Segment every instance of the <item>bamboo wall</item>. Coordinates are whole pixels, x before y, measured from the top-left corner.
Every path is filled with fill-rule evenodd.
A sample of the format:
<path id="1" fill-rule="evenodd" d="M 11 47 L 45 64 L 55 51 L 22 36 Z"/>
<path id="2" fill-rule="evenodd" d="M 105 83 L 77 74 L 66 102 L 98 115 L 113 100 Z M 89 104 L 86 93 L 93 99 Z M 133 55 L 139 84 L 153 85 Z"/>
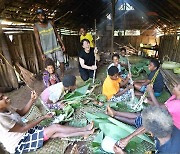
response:
<path id="1" fill-rule="evenodd" d="M 172 61 L 180 62 L 180 40 L 178 40 L 176 35 L 166 35 L 168 36 L 164 35 L 166 36 L 162 36 L 160 37 L 159 52 L 159 57 L 162 61 L 163 59 L 163 57 L 167 55 L 170 59 Z"/>

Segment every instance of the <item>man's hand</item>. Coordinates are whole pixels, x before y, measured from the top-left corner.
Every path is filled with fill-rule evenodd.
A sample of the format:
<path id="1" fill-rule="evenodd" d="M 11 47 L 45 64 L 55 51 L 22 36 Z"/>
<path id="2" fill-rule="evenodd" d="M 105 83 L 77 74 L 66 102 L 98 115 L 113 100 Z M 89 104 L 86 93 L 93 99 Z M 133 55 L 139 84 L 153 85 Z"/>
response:
<path id="1" fill-rule="evenodd" d="M 44 116 L 45 119 L 49 119 L 53 117 L 54 115 L 52 113 L 48 113 L 45 115 Z"/>
<path id="2" fill-rule="evenodd" d="M 120 139 L 119 144 L 118 146 L 122 148 L 123 149 L 126 147 L 129 141 L 129 139 L 125 137 L 126 138 Z"/>
<path id="3" fill-rule="evenodd" d="M 97 68 L 96 64 L 95 66 L 94 64 L 92 67 L 91 65 L 91 70 L 96 70 Z"/>
<path id="4" fill-rule="evenodd" d="M 126 153 L 122 150 L 123 149 L 115 145 L 113 149 L 115 153 L 116 154 L 124 154 Z"/>
<path id="5" fill-rule="evenodd" d="M 154 85 L 150 84 L 148 85 L 147 86 L 147 90 L 150 94 L 150 92 L 154 92 L 153 87 L 153 86 Z"/>
<path id="6" fill-rule="evenodd" d="M 61 47 L 63 52 L 65 52 L 65 46 L 63 44 L 62 47 Z"/>
<path id="7" fill-rule="evenodd" d="M 47 60 L 46 59 L 46 58 L 45 54 L 42 54 L 41 56 L 43 61 Z"/>
<path id="8" fill-rule="evenodd" d="M 38 96 L 36 92 L 35 91 L 31 91 L 31 100 L 33 100 L 33 101 L 37 99 Z"/>

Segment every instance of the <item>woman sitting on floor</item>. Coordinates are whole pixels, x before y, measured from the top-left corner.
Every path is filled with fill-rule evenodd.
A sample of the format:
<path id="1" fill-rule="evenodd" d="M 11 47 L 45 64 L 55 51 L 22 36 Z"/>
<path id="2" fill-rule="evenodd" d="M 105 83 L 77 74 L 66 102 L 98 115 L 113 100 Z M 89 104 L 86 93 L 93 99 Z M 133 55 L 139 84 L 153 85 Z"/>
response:
<path id="1" fill-rule="evenodd" d="M 74 136 L 86 136 L 93 133 L 94 131 L 93 127 L 93 123 L 90 124 L 85 127 L 81 128 L 70 127 L 68 126 L 63 126 L 58 124 L 54 124 L 50 126 L 46 127 L 38 126 L 38 125 L 41 121 L 45 119 L 52 118 L 52 114 L 48 114 L 28 123 L 23 123 L 23 122 L 21 118 L 23 116 L 28 112 L 35 101 L 37 97 L 37 94 L 33 91 L 31 95 L 31 98 L 27 104 L 24 108 L 20 110 L 14 108 L 10 105 L 11 103 L 10 99 L 2 94 L 0 94 L 0 130 L 1 134 L 0 137 L 0 141 L 8 152 L 17 154 L 24 153 L 32 151 L 35 151 L 40 148 L 43 147 L 44 142 L 51 138 L 73 137 Z"/>

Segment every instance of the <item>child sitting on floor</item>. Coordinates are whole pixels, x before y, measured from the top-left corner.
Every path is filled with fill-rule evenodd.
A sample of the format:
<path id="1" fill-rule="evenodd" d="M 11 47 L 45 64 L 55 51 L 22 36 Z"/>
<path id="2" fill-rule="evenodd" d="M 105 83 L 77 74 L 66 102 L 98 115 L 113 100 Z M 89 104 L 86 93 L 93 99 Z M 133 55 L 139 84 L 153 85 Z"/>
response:
<path id="1" fill-rule="evenodd" d="M 151 81 L 158 70 L 160 65 L 161 64 L 157 61 L 159 60 L 153 59 L 152 59 L 149 65 L 149 67 L 148 67 L 151 72 L 148 76 L 148 79 L 144 80 L 140 80 L 134 81 L 134 85 L 135 89 L 139 90 L 142 93 L 144 93 L 146 90 L 147 85 L 151 83 Z M 153 86 L 155 96 L 157 97 L 160 96 L 163 90 L 164 84 L 162 74 L 159 72 L 161 71 L 159 71 L 156 78 L 155 79 Z"/>
<path id="2" fill-rule="evenodd" d="M 103 86 L 102 93 L 106 96 L 108 100 L 116 102 L 126 101 L 127 99 L 131 97 L 131 92 L 129 91 L 132 87 L 132 85 L 127 86 L 125 89 L 119 88 L 122 87 L 123 87 L 128 84 L 129 79 L 129 75 L 125 80 L 122 80 L 119 76 L 118 72 L 119 72 L 117 67 L 115 66 L 111 66 L 108 70 L 108 75 L 103 84 Z"/>
<path id="3" fill-rule="evenodd" d="M 173 95 L 163 104 L 158 103 L 158 102 L 155 96 L 154 97 L 154 92 L 152 86 L 150 85 L 147 86 L 147 90 L 152 100 L 153 101 L 148 101 L 148 103 L 154 106 L 159 106 L 167 110 L 171 115 L 175 126 L 179 129 L 180 129 L 180 94 L 180 84 L 179 84 L 175 86 L 173 90 Z M 138 128 L 142 126 L 142 120 L 141 113 L 139 112 L 134 113 L 130 112 L 122 112 L 116 111 L 111 108 L 108 106 L 106 110 L 106 113 L 112 117 L 128 124 L 136 126 Z"/>
<path id="4" fill-rule="evenodd" d="M 48 58 L 47 58 L 45 62 L 45 71 L 43 73 L 43 81 L 46 88 L 59 82 L 60 82 L 59 76 L 56 72 L 55 74 L 55 65 L 52 59 Z"/>
<path id="5" fill-rule="evenodd" d="M 38 126 L 39 123 L 43 120 L 47 119 L 52 118 L 52 114 L 48 114 L 43 116 L 38 119 L 36 119 L 32 122 L 27 123 L 23 123 L 22 119 L 20 118 L 23 116 L 28 112 L 35 101 L 37 97 L 37 94 L 33 91 L 31 95 L 31 99 L 30 100 L 24 108 L 20 110 L 14 108 L 10 105 L 11 103 L 10 99 L 2 94 L 0 94 L 0 130 L 1 134 L 0 137 L 0 141 L 8 152 L 11 153 L 20 154 L 35 151 L 40 148 L 43 147 L 44 142 L 48 140 L 50 138 L 61 138 L 65 137 L 82 136 L 86 136 L 92 134 L 94 131 L 93 127 L 93 123 L 82 128 L 80 128 L 65 126 L 57 124 L 54 124 L 47 127 Z"/>
<path id="6" fill-rule="evenodd" d="M 122 68 L 121 69 L 123 70 L 128 69 L 128 60 L 126 56 L 126 48 L 121 48 L 120 53 L 120 55 L 119 62 Z"/>
<path id="7" fill-rule="evenodd" d="M 117 54 L 113 54 L 112 59 L 113 63 L 108 66 L 108 70 L 111 66 L 116 66 L 118 69 L 120 75 L 121 73 L 121 65 L 119 63 L 119 55 Z"/>
<path id="8" fill-rule="evenodd" d="M 63 79 L 63 81 L 56 84 L 50 86 L 44 90 L 41 94 L 41 98 L 44 103 L 49 107 L 47 108 L 54 109 L 58 109 L 63 108 L 63 104 L 62 104 L 59 102 L 58 101 L 64 97 L 65 91 L 71 91 L 75 90 L 76 86 L 76 77 L 72 75 L 66 75 Z"/>

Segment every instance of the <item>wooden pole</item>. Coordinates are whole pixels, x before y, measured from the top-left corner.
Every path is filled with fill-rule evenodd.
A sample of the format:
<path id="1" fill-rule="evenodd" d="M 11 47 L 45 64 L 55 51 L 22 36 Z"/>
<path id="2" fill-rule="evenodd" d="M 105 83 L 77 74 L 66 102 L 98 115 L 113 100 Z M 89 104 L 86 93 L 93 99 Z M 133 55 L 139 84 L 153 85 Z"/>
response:
<path id="1" fill-rule="evenodd" d="M 23 66 L 26 68 L 27 68 L 26 60 L 25 57 L 23 47 L 21 34 L 18 35 L 19 49 L 21 58 Z"/>
<path id="2" fill-rule="evenodd" d="M 112 6 L 112 30 L 111 43 L 111 54 L 113 54 L 114 50 L 114 31 L 115 17 L 115 0 L 111 0 Z"/>
<path id="3" fill-rule="evenodd" d="M 6 37 L 2 30 L 2 28 L 0 25 L 0 39 L 1 37 L 0 41 L 0 45 L 2 48 L 2 52 L 4 56 L 9 62 L 12 66 L 12 63 L 11 58 L 7 44 Z M 8 64 L 7 67 L 9 74 L 9 78 L 11 83 L 13 87 L 14 88 L 18 88 L 18 81 L 15 73 L 13 69 L 14 68 L 11 68 Z"/>

